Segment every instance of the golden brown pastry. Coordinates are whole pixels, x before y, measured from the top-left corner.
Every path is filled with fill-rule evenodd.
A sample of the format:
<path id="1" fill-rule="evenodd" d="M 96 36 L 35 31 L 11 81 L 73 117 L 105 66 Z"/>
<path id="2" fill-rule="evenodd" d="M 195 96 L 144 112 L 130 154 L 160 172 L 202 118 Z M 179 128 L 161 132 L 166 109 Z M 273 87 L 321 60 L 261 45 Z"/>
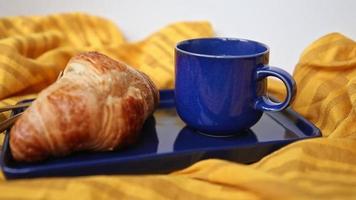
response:
<path id="1" fill-rule="evenodd" d="M 39 161 L 51 156 L 63 156 L 75 151 L 87 150 L 92 151 L 104 151 L 116 149 L 134 142 L 147 117 L 151 115 L 158 103 L 158 91 L 153 83 L 147 76 L 128 66 L 96 52 L 89 52 L 80 54 L 72 58 L 67 65 L 62 78 L 41 92 L 38 97 L 14 125 L 10 133 L 10 146 L 13 158 L 18 161 Z"/>

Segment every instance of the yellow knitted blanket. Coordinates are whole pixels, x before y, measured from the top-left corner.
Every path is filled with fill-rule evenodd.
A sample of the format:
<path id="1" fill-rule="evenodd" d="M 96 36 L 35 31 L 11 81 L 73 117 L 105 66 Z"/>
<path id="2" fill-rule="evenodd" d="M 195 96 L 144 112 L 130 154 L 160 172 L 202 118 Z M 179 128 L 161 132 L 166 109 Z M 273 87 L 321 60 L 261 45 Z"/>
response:
<path id="1" fill-rule="evenodd" d="M 294 76 L 298 86 L 298 92 L 293 108 L 322 129 L 323 137 L 293 143 L 273 153 L 253 165 L 245 165 L 219 160 L 208 160 L 202 161 L 186 169 L 168 175 L 124 176 L 117 175 L 107 176 L 94 176 L 63 178 L 41 178 L 26 180 L 6 181 L 1 175 L 0 182 L 0 199 L 132 199 L 356 199 L 356 42 L 338 33 L 331 33 L 317 40 L 304 50 L 295 69 Z M 128 43 L 118 28 L 106 19 L 80 13 L 71 13 L 46 16 L 0 18 L 0 100 L 0 106 L 16 103 L 20 99 L 32 97 L 39 91 L 53 82 L 70 57 L 81 51 L 95 50 L 121 60 L 148 74 L 160 88 L 172 88 L 174 75 L 173 52 L 175 43 L 186 38 L 213 36 L 212 26 L 207 22 L 180 22 L 165 27 L 139 42 Z M 282 98 L 284 89 L 282 85 L 272 82 L 269 91 Z M 3 114 L 1 119 L 7 118 Z"/>

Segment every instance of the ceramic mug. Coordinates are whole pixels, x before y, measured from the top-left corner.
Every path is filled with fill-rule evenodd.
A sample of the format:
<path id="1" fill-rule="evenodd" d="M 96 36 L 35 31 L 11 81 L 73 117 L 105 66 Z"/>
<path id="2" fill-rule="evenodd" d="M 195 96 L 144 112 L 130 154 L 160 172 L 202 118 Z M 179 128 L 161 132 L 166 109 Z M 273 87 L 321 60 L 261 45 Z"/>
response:
<path id="1" fill-rule="evenodd" d="M 200 38 L 183 41 L 177 44 L 175 50 L 175 98 L 177 113 L 188 126 L 201 132 L 221 136 L 230 135 L 251 127 L 259 120 L 264 111 L 280 111 L 288 107 L 294 97 L 296 90 L 296 85 L 294 79 L 285 71 L 279 68 L 268 66 L 269 54 L 269 47 L 259 42 L 244 39 L 226 38 Z M 285 100 L 280 103 L 271 101 L 266 95 L 267 82 L 266 77 L 272 76 L 281 80 L 286 85 L 287 93 Z"/>

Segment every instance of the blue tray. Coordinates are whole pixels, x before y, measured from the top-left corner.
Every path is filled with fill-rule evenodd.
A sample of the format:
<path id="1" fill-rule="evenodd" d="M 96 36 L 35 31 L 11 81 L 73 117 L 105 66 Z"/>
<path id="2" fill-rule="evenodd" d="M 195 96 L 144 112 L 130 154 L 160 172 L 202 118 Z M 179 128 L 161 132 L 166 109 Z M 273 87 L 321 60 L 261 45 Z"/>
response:
<path id="1" fill-rule="evenodd" d="M 161 97 L 159 109 L 155 112 L 154 116 L 149 118 L 145 123 L 140 138 L 135 145 L 117 151 L 109 152 L 83 152 L 60 158 L 52 158 L 42 162 L 32 164 L 17 162 L 13 160 L 9 146 L 9 132 L 7 132 L 4 142 L 1 159 L 1 163 L 4 175 L 8 179 L 38 177 L 61 176 L 74 176 L 98 174 L 137 174 L 166 173 L 186 167 L 200 160 L 211 158 L 219 158 L 244 163 L 252 163 L 257 161 L 266 155 L 292 142 L 304 139 L 318 137 L 321 135 L 319 130 L 311 123 L 290 108 L 282 112 L 268 113 L 264 113 L 260 121 L 250 129 L 242 132 L 234 137 L 219 138 L 204 136 L 185 126 L 176 113 L 174 105 L 173 91 L 169 90 L 165 90 L 160 92 Z M 22 110 L 15 110 L 13 114 L 24 111 Z"/>

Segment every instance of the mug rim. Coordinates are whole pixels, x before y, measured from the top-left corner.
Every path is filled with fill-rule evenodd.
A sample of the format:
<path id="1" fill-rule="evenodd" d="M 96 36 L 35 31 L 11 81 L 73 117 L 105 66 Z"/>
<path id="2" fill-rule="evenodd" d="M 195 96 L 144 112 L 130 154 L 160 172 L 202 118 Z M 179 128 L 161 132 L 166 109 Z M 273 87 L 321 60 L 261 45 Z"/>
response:
<path id="1" fill-rule="evenodd" d="M 175 49 L 177 51 L 188 55 L 200 57 L 211 58 L 230 58 L 228 59 L 235 58 L 251 58 L 260 56 L 269 53 L 269 48 L 266 44 L 253 40 L 241 38 L 227 37 L 202 37 L 198 38 L 194 38 L 181 41 L 176 44 Z M 235 41 L 240 41 L 249 43 L 253 43 L 261 46 L 265 48 L 266 48 L 266 50 L 258 53 L 242 55 L 213 55 L 200 53 L 196 53 L 184 50 L 183 49 L 178 46 L 180 46 L 186 43 L 189 43 L 193 41 L 197 41 L 200 40 L 217 40 L 228 41 L 226 40 Z"/>

